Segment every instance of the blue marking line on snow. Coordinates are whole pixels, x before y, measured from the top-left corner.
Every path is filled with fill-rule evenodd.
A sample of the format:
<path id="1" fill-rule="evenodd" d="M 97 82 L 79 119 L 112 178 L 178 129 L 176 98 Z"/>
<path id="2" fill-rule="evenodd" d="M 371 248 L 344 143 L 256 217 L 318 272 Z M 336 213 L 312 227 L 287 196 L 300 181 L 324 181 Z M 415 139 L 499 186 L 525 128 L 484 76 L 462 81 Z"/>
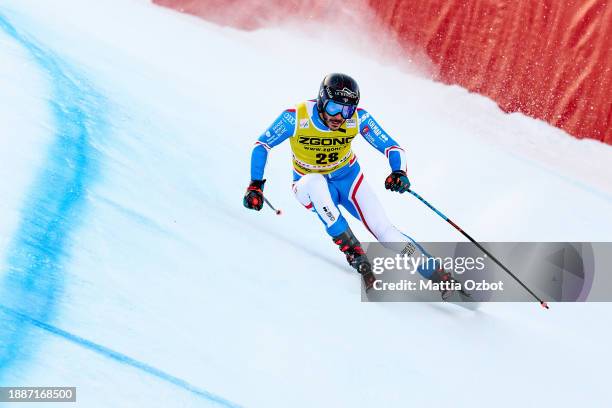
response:
<path id="1" fill-rule="evenodd" d="M 101 204 L 105 204 L 110 208 L 125 217 L 136 222 L 152 231 L 160 233 L 178 240 L 180 238 L 166 228 L 162 226 L 150 218 L 136 211 L 134 211 L 119 203 L 103 196 L 95 196 L 96 201 Z"/>
<path id="2" fill-rule="evenodd" d="M 0 286 L 0 378 L 13 365 L 33 354 L 32 347 L 41 338 L 31 335 L 32 327 L 37 327 L 118 362 L 135 368 L 177 386 L 209 401 L 228 407 L 239 407 L 218 396 L 194 386 L 179 378 L 108 348 L 53 326 L 50 322 L 54 318 L 63 286 L 63 266 L 71 233 L 77 225 L 82 214 L 88 187 L 94 179 L 96 172 L 97 152 L 90 144 L 91 139 L 103 136 L 107 125 L 105 117 L 107 110 L 106 100 L 53 53 L 38 46 L 35 41 L 19 31 L 0 13 L 0 28 L 25 48 L 32 58 L 49 77 L 52 89 L 52 96 L 49 102 L 56 128 L 52 144 L 47 157 L 26 201 L 18 229 L 8 251 L 7 260 L 8 271 Z"/>
<path id="3" fill-rule="evenodd" d="M 0 29 L 24 48 L 28 55 L 48 79 L 50 87 L 49 108 L 54 127 L 52 138 L 43 162 L 24 202 L 18 226 L 6 253 L 6 269 L 0 285 L 0 300 L 8 307 L 41 322 L 49 322 L 56 316 L 65 277 L 63 267 L 69 248 L 72 233 L 82 217 L 88 187 L 96 174 L 97 151 L 90 145 L 90 139 L 104 135 L 106 128 L 106 100 L 101 96 L 82 78 L 52 52 L 44 49 L 26 34 L 17 29 L 0 12 Z M 0 313 L 0 378 L 8 373 L 11 367 L 32 356 L 39 339 L 30 335 L 32 328 L 28 322 L 12 314 Z"/>
<path id="4" fill-rule="evenodd" d="M 15 311 L 0 304 L 0 310 L 30 324 L 67 340 L 75 344 L 118 362 L 138 369 L 160 379 L 175 385 L 198 396 L 225 407 L 232 408 L 241 407 L 225 399 L 193 385 L 181 379 L 140 361 L 96 343 L 43 322 L 39 321 L 19 312 Z"/>

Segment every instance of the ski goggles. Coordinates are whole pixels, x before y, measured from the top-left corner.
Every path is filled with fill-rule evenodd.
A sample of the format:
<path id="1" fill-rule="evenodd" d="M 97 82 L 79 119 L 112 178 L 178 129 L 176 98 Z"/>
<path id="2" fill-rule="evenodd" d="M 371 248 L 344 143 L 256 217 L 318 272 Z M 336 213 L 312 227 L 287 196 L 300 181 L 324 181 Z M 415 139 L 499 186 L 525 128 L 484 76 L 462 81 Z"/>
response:
<path id="1" fill-rule="evenodd" d="M 344 105 L 336 102 L 332 100 L 328 100 L 324 107 L 325 112 L 331 116 L 335 116 L 340 113 L 344 119 L 348 119 L 352 117 L 357 107 L 356 105 Z"/>

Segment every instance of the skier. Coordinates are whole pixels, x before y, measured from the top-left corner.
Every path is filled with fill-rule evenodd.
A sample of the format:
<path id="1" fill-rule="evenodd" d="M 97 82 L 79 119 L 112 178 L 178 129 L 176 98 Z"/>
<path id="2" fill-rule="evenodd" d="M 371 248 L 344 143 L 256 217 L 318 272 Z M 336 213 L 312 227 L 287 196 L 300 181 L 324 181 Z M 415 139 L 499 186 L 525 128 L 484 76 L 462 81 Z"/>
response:
<path id="1" fill-rule="evenodd" d="M 256 141 L 251 155 L 251 180 L 243 199 L 244 207 L 259 211 L 263 207 L 264 171 L 269 150 L 289 139 L 293 155 L 293 190 L 298 201 L 306 208 L 315 212 L 324 225 L 327 232 L 345 255 L 349 264 L 361 274 L 366 290 L 372 287 L 376 279 L 361 244 L 351 230 L 337 205 L 342 205 L 351 215 L 360 220 L 381 244 L 403 255 L 411 256 L 418 250 L 426 254 L 422 247 L 391 224 L 383 208 L 365 179 L 356 157 L 351 148 L 352 140 L 360 133 L 368 143 L 387 157 L 392 172 L 385 180 L 385 188 L 394 192 L 403 193 L 409 189 L 410 183 L 407 174 L 405 153 L 396 141 L 392 139 L 366 110 L 357 107 L 360 99 L 359 87 L 355 80 L 346 74 L 333 73 L 326 76 L 321 83 L 317 99 L 299 103 L 296 107 L 285 110 Z M 453 276 L 442 269 L 433 267 L 418 268 L 421 275 L 436 282 L 453 282 Z M 442 298 L 450 296 L 452 290 L 442 290 Z"/>

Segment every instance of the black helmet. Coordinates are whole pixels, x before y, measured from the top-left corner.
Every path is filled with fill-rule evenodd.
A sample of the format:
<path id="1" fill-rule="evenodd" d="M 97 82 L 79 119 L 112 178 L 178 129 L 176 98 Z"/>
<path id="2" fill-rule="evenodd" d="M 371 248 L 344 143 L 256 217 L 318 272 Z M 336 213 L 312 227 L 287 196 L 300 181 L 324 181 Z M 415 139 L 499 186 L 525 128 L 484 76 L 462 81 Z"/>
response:
<path id="1" fill-rule="evenodd" d="M 348 75 L 340 73 L 331 73 L 326 76 L 321 83 L 317 100 L 317 107 L 320 112 L 324 112 L 330 100 L 342 105 L 347 106 L 352 108 L 342 112 L 342 116 L 346 119 L 350 118 L 359 102 L 360 96 L 359 87 L 356 81 Z M 349 113 L 351 115 L 344 116 Z"/>

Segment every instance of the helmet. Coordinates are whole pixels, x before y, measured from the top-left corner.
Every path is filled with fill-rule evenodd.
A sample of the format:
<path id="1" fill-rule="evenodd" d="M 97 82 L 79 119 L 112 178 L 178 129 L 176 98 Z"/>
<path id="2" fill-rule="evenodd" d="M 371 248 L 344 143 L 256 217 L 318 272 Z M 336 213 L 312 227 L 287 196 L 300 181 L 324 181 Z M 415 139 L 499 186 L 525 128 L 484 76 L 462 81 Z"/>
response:
<path id="1" fill-rule="evenodd" d="M 342 113 L 342 117 L 346 119 L 350 118 L 353 114 L 359 102 L 360 96 L 359 87 L 356 81 L 348 75 L 340 73 L 331 73 L 326 76 L 321 83 L 317 100 L 317 107 L 319 112 L 326 112 L 333 116 Z"/>

